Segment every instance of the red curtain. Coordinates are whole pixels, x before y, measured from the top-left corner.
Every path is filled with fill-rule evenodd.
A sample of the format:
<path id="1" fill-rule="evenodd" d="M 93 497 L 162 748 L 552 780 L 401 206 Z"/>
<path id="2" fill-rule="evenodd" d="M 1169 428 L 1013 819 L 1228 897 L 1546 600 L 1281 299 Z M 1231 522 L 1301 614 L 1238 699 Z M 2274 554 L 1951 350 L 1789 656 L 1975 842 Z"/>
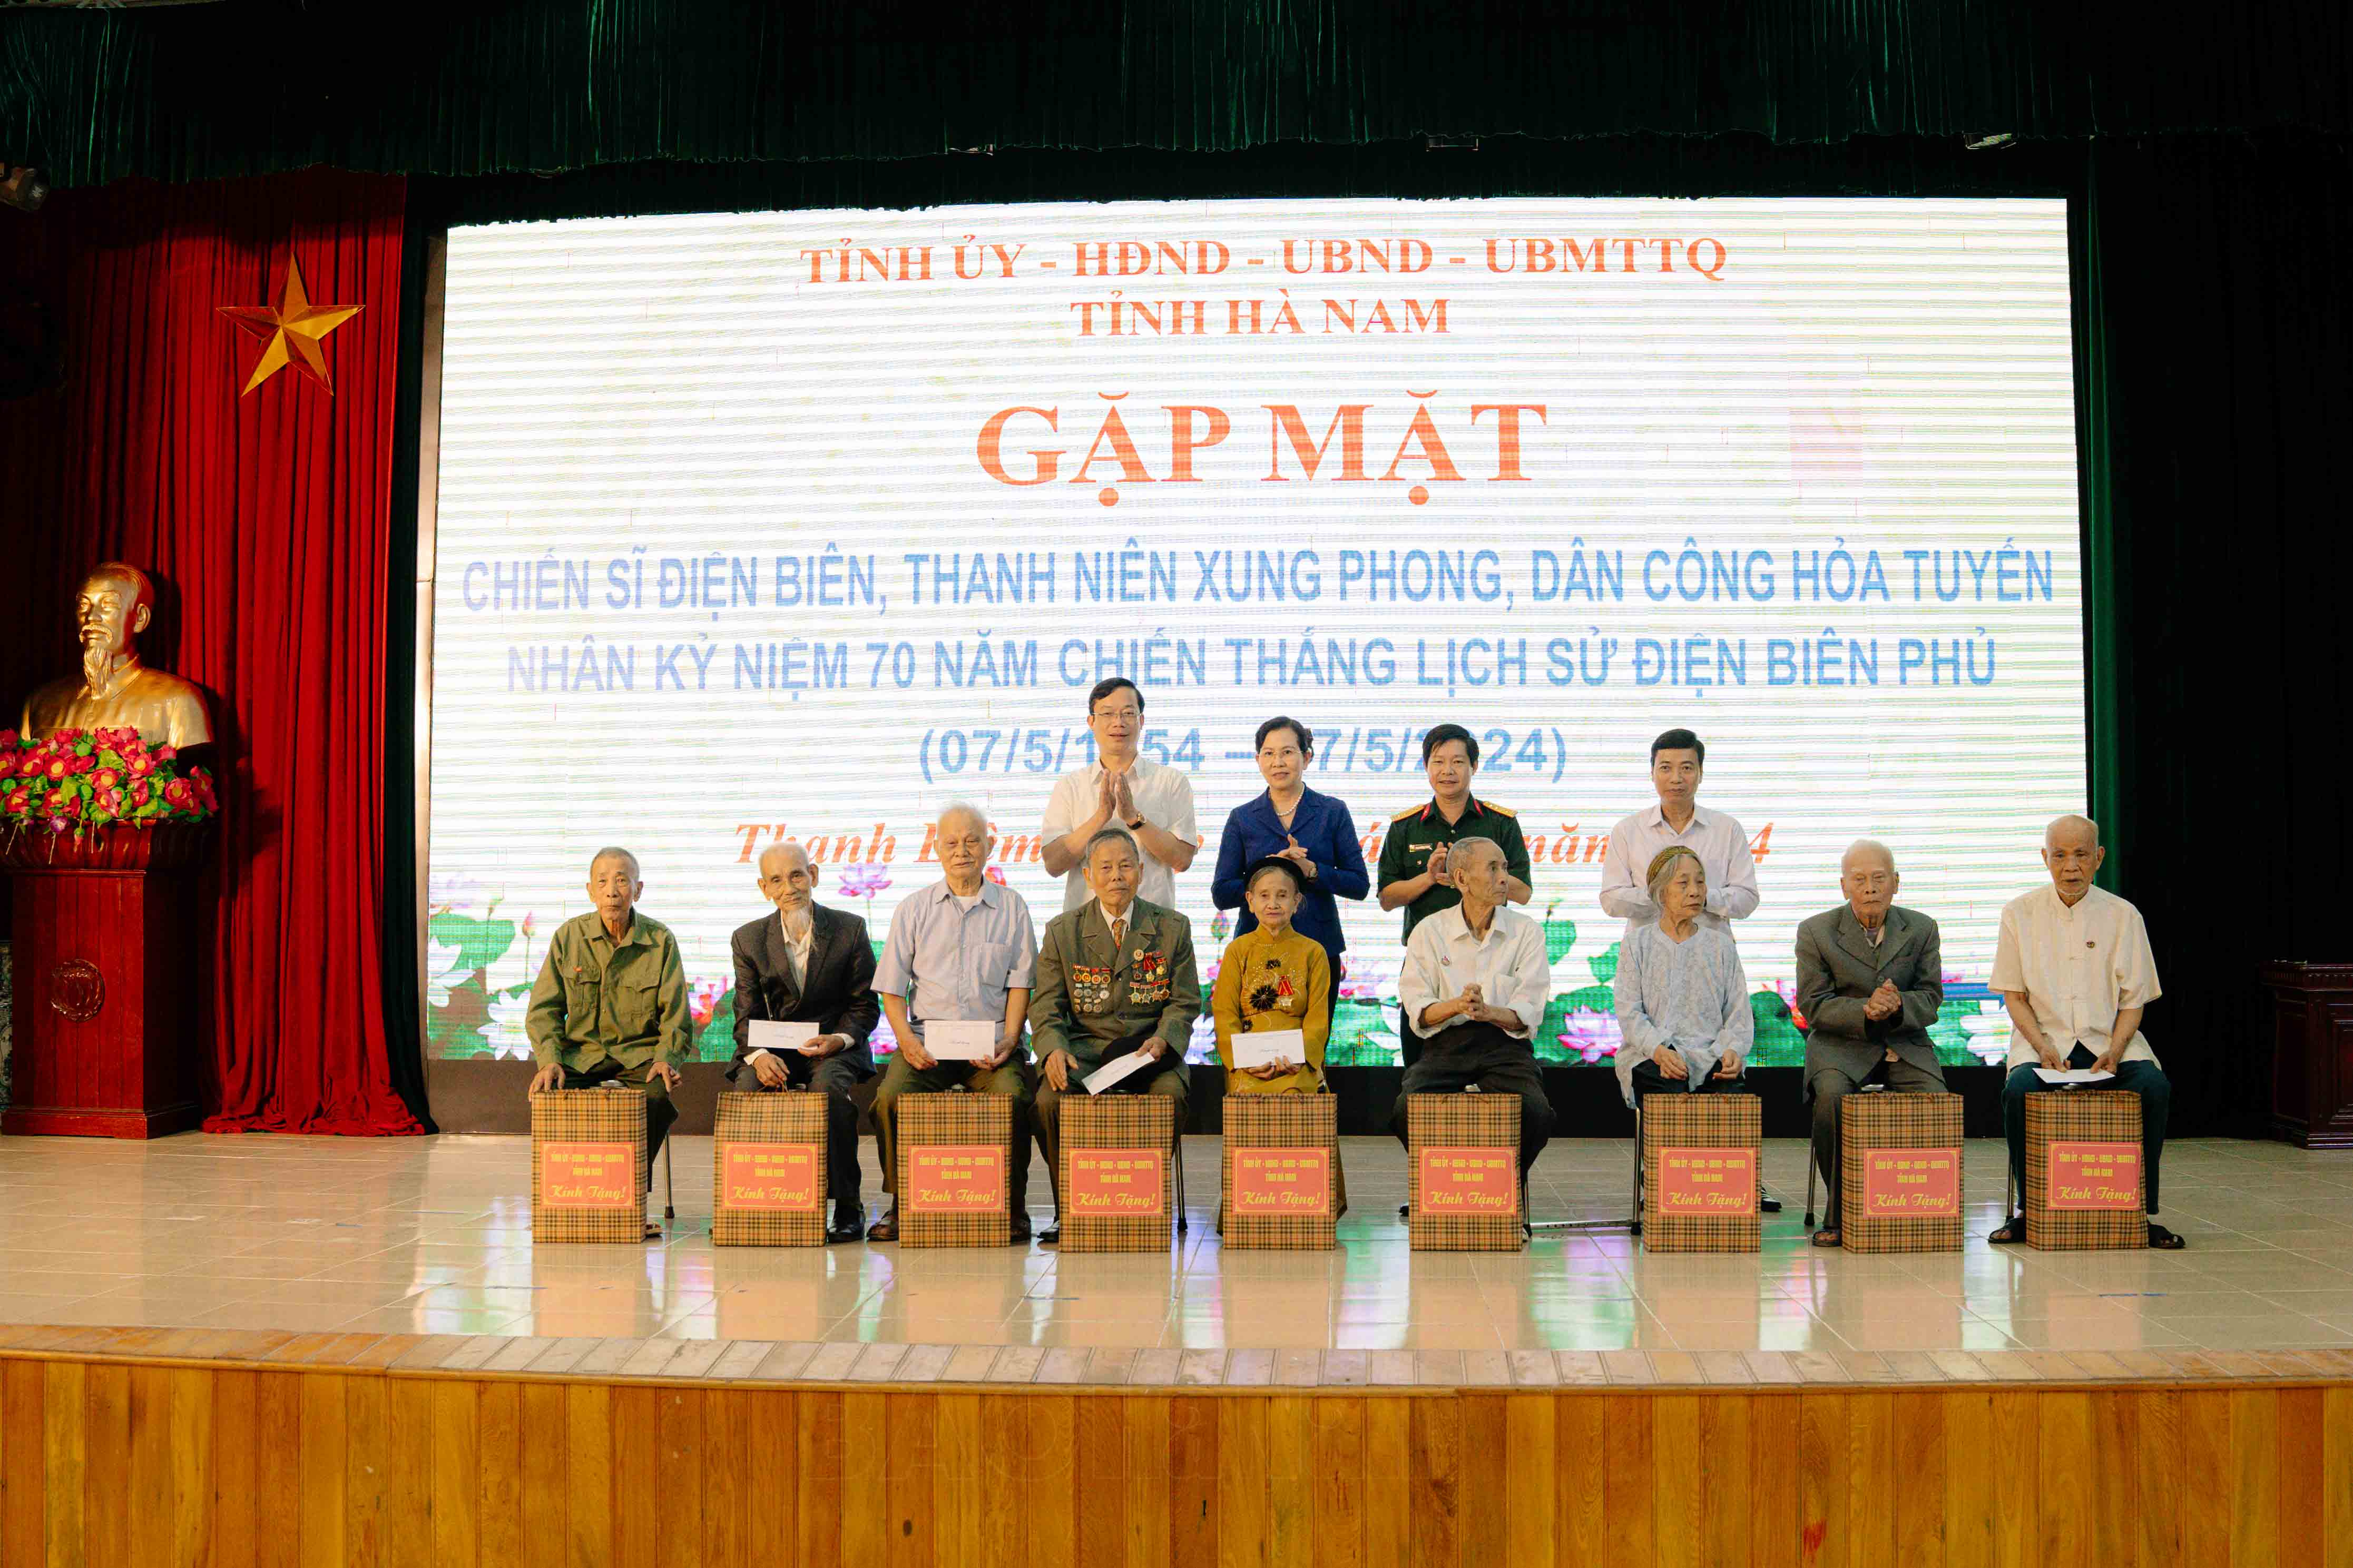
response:
<path id="1" fill-rule="evenodd" d="M 72 668 L 77 654 L 67 609 L 75 583 L 98 560 L 125 559 L 156 577 L 161 601 L 142 655 L 202 685 L 211 696 L 223 809 L 190 938 L 199 943 L 207 1131 L 382 1134 L 425 1131 L 394 1089 L 387 1060 L 381 950 L 386 593 L 412 574 L 387 558 L 406 187 L 400 180 L 322 172 L 176 187 L 137 183 L 58 194 L 38 216 L 0 211 L 0 380 L 21 379 L 47 348 L 61 369 L 46 390 L 0 404 L 0 692 L 9 724 L 29 687 Z M 244 397 L 239 395 L 262 348 L 215 308 L 278 303 L 290 255 L 298 259 L 312 302 L 364 307 L 323 342 L 333 395 L 290 368 Z"/>

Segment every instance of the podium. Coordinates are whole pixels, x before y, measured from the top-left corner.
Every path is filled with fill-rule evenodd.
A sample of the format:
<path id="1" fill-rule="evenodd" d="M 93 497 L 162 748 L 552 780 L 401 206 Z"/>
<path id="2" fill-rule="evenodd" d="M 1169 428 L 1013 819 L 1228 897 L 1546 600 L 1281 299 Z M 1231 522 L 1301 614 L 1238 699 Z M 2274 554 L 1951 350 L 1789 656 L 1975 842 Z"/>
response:
<path id="1" fill-rule="evenodd" d="M 2273 1135 L 2308 1149 L 2353 1149 L 2353 964 L 2278 961 L 2264 964 L 2261 978 L 2273 995 L 2274 1053 L 2270 1100 Z"/>
<path id="2" fill-rule="evenodd" d="M 204 844 L 206 825 L 166 824 L 146 828 L 109 827 L 55 835 L 34 829 L 0 841 L 0 870 L 14 882 L 13 1095 L 0 1133 L 146 1139 L 188 1130 L 201 1120 L 195 1095 L 195 951 L 202 929 L 195 919 L 193 873 Z"/>

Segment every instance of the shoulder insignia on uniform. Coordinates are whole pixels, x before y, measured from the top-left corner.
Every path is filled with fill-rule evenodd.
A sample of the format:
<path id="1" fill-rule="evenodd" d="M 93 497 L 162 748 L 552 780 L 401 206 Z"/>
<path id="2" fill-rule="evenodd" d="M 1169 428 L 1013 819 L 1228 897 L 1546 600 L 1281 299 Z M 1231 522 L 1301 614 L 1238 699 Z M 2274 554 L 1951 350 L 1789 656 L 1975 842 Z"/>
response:
<path id="1" fill-rule="evenodd" d="M 1482 800 L 1479 804 L 1483 810 L 1491 811 L 1507 817 L 1515 818 L 1516 814 L 1514 809 L 1498 805 L 1490 801 Z"/>
<path id="2" fill-rule="evenodd" d="M 1390 820 L 1395 823 L 1419 815 L 1426 808 L 1421 805 L 1415 805 L 1408 807 L 1403 810 L 1394 814 Z"/>

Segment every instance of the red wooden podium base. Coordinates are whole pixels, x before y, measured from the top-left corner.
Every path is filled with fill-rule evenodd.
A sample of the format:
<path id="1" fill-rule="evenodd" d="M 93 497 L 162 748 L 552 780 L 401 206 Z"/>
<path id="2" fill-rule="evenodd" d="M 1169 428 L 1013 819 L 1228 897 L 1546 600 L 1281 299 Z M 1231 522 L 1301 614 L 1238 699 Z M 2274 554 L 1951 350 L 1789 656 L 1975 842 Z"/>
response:
<path id="1" fill-rule="evenodd" d="M 0 844 L 0 868 L 14 879 L 13 1094 L 0 1133 L 150 1139 L 193 1128 L 201 1118 L 194 1094 L 191 960 L 196 939 L 190 875 L 203 843 L 202 826 L 170 826 L 58 836 L 29 831 Z"/>

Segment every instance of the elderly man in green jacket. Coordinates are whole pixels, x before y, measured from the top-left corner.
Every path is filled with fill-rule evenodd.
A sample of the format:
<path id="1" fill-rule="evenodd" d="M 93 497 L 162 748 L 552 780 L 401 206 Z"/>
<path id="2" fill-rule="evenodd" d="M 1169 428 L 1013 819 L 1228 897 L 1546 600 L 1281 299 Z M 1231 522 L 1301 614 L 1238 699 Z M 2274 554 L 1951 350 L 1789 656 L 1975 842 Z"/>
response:
<path id="1" fill-rule="evenodd" d="M 1131 1051 L 1154 1061 L 1120 1080 L 1109 1092 L 1145 1092 L 1175 1098 L 1178 1127 L 1183 1125 L 1187 1088 L 1186 1053 L 1201 1000 L 1188 920 L 1175 910 L 1135 899 L 1141 862 L 1134 839 L 1119 827 L 1104 827 L 1088 839 L 1082 865 L 1092 900 L 1050 921 L 1043 936 L 1029 1007 L 1034 1047 L 1041 1061 L 1042 1082 L 1033 1104 L 1039 1141 L 1056 1186 L 1057 1223 L 1038 1237 L 1041 1246 L 1059 1243 L 1061 1197 L 1059 1186 L 1060 1111 L 1064 1094 L 1088 1092 L 1081 1079 Z"/>
<path id="2" fill-rule="evenodd" d="M 531 1082 L 531 1093 L 621 1083 L 646 1094 L 649 1188 L 653 1160 L 677 1114 L 670 1098 L 691 1047 L 690 1020 L 681 952 L 671 931 L 634 910 L 644 888 L 636 857 L 625 848 L 607 847 L 593 856 L 586 889 L 595 909 L 557 928 L 528 1003 L 525 1029 L 539 1069 Z M 657 1238 L 660 1228 L 649 1213 L 646 1237 Z"/>

